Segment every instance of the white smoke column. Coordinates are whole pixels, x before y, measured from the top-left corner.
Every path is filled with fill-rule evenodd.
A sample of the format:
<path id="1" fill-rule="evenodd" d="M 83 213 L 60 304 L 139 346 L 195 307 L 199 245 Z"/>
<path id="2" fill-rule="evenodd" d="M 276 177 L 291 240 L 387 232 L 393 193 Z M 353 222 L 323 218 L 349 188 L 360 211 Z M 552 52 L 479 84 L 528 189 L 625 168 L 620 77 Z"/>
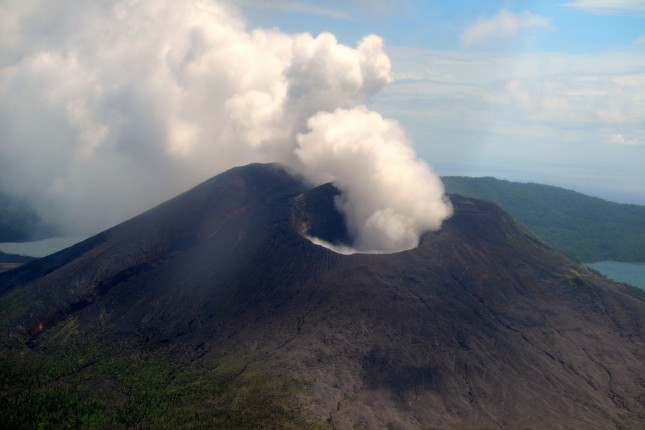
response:
<path id="1" fill-rule="evenodd" d="M 24 0 L 3 5 L 0 27 L 0 190 L 29 199 L 46 220 L 60 225 L 73 235 L 95 232 L 126 219 L 230 167 L 251 162 L 280 161 L 312 179 L 322 179 L 322 168 L 312 171 L 303 152 L 309 138 L 295 138 L 320 131 L 326 114 L 335 116 L 350 131 L 352 122 L 344 116 L 376 118 L 359 106 L 390 81 L 390 63 L 378 36 L 367 36 L 354 48 L 340 44 L 333 35 L 286 34 L 276 30 L 247 30 L 243 19 L 234 8 L 216 1 L 122 0 L 96 2 Z M 365 249 L 394 249 L 382 246 L 388 237 L 398 243 L 414 243 L 412 237 L 425 229 L 439 227 L 435 222 L 409 220 L 416 215 L 426 217 L 424 208 L 400 212 L 401 205 L 371 199 L 368 205 L 359 203 L 365 187 L 356 185 L 365 179 L 343 175 L 332 169 L 329 174 L 346 193 L 341 207 L 350 218 L 350 228 Z M 365 147 L 361 166 L 380 160 L 381 149 L 373 144 Z M 418 184 L 434 182 L 426 168 L 414 168 L 421 174 Z M 390 142 L 388 138 L 367 137 L 374 142 Z M 365 168 L 366 175 L 382 168 Z M 397 239 L 397 228 L 404 239 Z M 406 157 L 414 161 L 413 151 Z M 402 194 L 401 189 L 389 197 Z"/>
<path id="2" fill-rule="evenodd" d="M 361 106 L 350 110 L 339 109 L 332 113 L 318 113 L 308 121 L 308 125 L 311 131 L 298 136 L 299 147 L 296 152 L 308 175 L 319 182 L 332 181 L 343 193 L 336 202 L 338 209 L 345 215 L 349 232 L 354 240 L 354 248 L 360 252 L 394 252 L 412 248 L 418 245 L 420 234 L 440 228 L 442 222 L 451 215 L 451 206 L 445 197 L 443 185 L 426 163 L 416 158 L 415 152 L 399 124 Z"/>

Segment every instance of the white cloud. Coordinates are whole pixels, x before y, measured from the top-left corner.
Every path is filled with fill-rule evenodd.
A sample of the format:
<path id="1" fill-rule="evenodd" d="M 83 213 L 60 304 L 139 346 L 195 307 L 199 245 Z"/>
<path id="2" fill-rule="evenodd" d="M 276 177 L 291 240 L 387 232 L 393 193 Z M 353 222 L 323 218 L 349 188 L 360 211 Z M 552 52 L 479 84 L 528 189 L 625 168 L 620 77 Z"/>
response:
<path id="1" fill-rule="evenodd" d="M 552 53 L 496 54 L 473 52 L 458 52 L 391 49 L 390 53 L 393 59 L 395 84 L 387 88 L 379 98 L 388 97 L 388 103 L 405 112 L 406 103 L 428 116 L 444 118 L 454 116 L 455 120 L 476 112 L 483 117 L 504 116 L 526 123 L 545 123 L 560 127 L 582 126 L 595 127 L 609 127 L 618 126 L 639 127 L 645 117 L 645 57 L 626 53 L 607 53 L 592 55 L 560 54 Z M 437 110 L 420 109 L 420 102 L 437 106 Z"/>
<path id="2" fill-rule="evenodd" d="M 0 28 L 0 49 L 0 186 L 4 191 L 27 196 L 48 220 L 61 223 L 78 234 L 108 226 L 133 215 L 225 169 L 250 162 L 280 161 L 312 180 L 326 178 L 341 181 L 347 205 L 361 206 L 362 173 L 383 169 L 383 152 L 395 146 L 408 155 L 392 159 L 388 167 L 398 172 L 424 168 L 401 131 L 392 136 L 387 130 L 399 130 L 397 124 L 365 110 L 364 103 L 391 81 L 390 63 L 380 38 L 369 34 L 354 47 L 340 44 L 332 34 L 288 34 L 275 30 L 246 30 L 244 20 L 235 9 L 216 1 L 185 2 L 150 0 L 143 2 L 94 2 L 27 0 L 14 3 L 0 19 L 10 15 L 11 32 Z M 423 227 L 436 228 L 447 213 L 441 185 L 426 167 L 413 186 L 426 186 L 432 192 L 422 195 L 432 200 L 417 203 L 440 208 L 438 217 L 422 211 L 411 212 L 427 219 L 414 219 L 404 205 L 396 206 L 370 198 L 370 211 L 350 212 L 352 232 L 360 239 L 367 228 L 374 237 L 368 248 L 392 251 L 417 244 L 409 232 L 422 233 Z M 326 163 L 306 158 L 308 142 L 332 145 L 337 141 L 320 138 L 318 131 L 327 128 L 348 134 L 337 139 L 351 139 L 349 119 L 362 120 L 374 145 L 362 147 L 363 160 L 354 160 L 354 176 L 335 170 L 345 157 L 351 159 L 351 151 Z M 326 127 L 327 114 L 344 127 Z M 396 200 L 401 193 L 389 188 L 387 195 Z M 372 213 L 384 214 L 375 224 Z M 407 192 L 407 183 L 398 183 Z"/>
<path id="3" fill-rule="evenodd" d="M 545 76 L 538 80 L 525 80 L 513 79 L 507 84 L 506 89 L 511 96 L 511 103 L 523 110 L 523 115 L 533 121 L 543 121 L 563 125 L 605 125 L 610 126 L 624 124 L 628 122 L 634 123 L 638 121 L 634 111 L 642 111 L 643 107 L 635 103 L 634 96 L 628 89 L 633 88 L 638 96 L 638 90 L 631 85 L 626 84 L 624 77 L 615 77 L 611 78 L 590 75 L 586 76 Z"/>
<path id="4" fill-rule="evenodd" d="M 641 35 L 633 41 L 633 45 L 637 47 L 641 47 L 645 46 L 645 35 Z"/>
<path id="5" fill-rule="evenodd" d="M 625 15 L 636 14 L 641 15 L 645 14 L 645 1 L 641 0 L 574 0 L 574 1 L 563 3 L 562 6 L 574 8 L 583 10 L 587 12 L 599 15 Z"/>
<path id="6" fill-rule="evenodd" d="M 645 139 L 631 138 L 627 138 L 622 134 L 614 134 L 609 137 L 609 143 L 617 145 L 626 145 L 630 146 L 639 145 L 645 145 Z"/>
<path id="7" fill-rule="evenodd" d="M 435 51 L 405 48 L 388 48 L 393 67 L 394 82 L 376 95 L 370 106 L 384 115 L 397 118 L 405 126 L 421 156 L 432 161 L 437 173 L 449 175 L 496 176 L 513 180 L 547 183 L 585 191 L 604 189 L 603 197 L 613 199 L 611 191 L 628 190 L 644 204 L 643 190 L 634 185 L 645 183 L 643 164 L 645 145 L 622 147 L 608 144 L 610 135 L 623 134 L 625 141 L 645 141 L 642 131 L 645 114 L 645 57 L 631 52 L 590 54 L 540 53 L 484 53 L 477 51 Z M 584 172 L 584 176 L 574 176 L 574 172 Z"/>
<path id="8" fill-rule="evenodd" d="M 550 28 L 549 19 L 542 16 L 535 15 L 529 12 L 525 12 L 517 14 L 509 11 L 503 8 L 497 15 L 489 18 L 481 18 L 464 30 L 461 35 L 461 45 L 466 48 L 485 45 L 495 39 L 503 39 L 512 37 L 517 35 L 520 30 L 533 27 Z"/>

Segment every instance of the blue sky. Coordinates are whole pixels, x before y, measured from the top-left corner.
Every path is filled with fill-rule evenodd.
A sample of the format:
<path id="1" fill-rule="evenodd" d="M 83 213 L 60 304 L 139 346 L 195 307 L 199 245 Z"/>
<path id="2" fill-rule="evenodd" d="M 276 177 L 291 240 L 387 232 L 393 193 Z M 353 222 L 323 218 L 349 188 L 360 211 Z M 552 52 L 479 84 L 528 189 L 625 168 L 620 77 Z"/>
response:
<path id="1" fill-rule="evenodd" d="M 643 34 L 643 2 L 627 2 L 636 6 L 621 8 L 586 8 L 571 2 L 525 1 L 472 1 L 468 2 L 418 1 L 406 0 L 397 2 L 384 0 L 372 2 L 365 1 L 351 2 L 325 1 L 313 2 L 281 1 L 265 2 L 248 0 L 243 2 L 246 17 L 252 26 L 277 27 L 286 32 L 309 32 L 316 34 L 325 31 L 334 33 L 341 42 L 351 44 L 367 33 L 382 35 L 391 46 L 404 46 L 428 49 L 460 49 L 460 34 L 479 19 L 493 17 L 504 9 L 517 14 L 527 12 L 547 19 L 552 28 L 526 29 L 514 39 L 500 40 L 505 48 L 529 47 L 536 51 L 594 52 L 607 49 L 623 49 Z M 615 4 L 621 1 L 608 1 L 599 3 Z"/>
<path id="2" fill-rule="evenodd" d="M 368 105 L 385 116 L 399 121 L 412 139 L 419 155 L 428 161 L 437 173 L 444 175 L 496 176 L 513 180 L 538 182 L 562 186 L 615 201 L 645 204 L 645 1 L 626 0 L 528 1 L 481 1 L 473 2 L 413 1 L 261 1 L 247 0 L 240 3 L 249 27 L 278 28 L 285 32 L 333 33 L 340 42 L 353 46 L 365 35 L 372 33 L 384 38 L 387 53 L 392 63 L 394 82 L 372 98 Z"/>

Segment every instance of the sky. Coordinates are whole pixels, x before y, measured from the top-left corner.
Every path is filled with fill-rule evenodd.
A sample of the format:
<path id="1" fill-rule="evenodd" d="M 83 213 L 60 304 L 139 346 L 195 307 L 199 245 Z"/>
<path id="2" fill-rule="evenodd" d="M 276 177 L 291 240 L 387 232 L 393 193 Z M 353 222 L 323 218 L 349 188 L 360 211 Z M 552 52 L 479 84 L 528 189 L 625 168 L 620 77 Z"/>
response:
<path id="1" fill-rule="evenodd" d="M 530 181 L 565 187 L 618 202 L 645 204 L 645 1 L 624 0 L 532 1 L 321 1 L 315 2 L 246 0 L 241 3 L 250 26 L 277 27 L 288 32 L 332 32 L 341 42 L 352 45 L 364 35 L 372 33 L 383 37 L 387 53 L 392 63 L 393 82 L 372 98 L 368 104 L 371 108 L 402 123 L 419 153 L 441 175 L 491 176 L 519 181 Z"/>
<path id="2" fill-rule="evenodd" d="M 437 175 L 493 176 L 511 180 L 556 185 L 619 202 L 645 204 L 645 1 L 626 0 L 522 1 L 401 1 L 197 0 L 104 0 L 93 2 L 30 0 L 0 0 L 0 191 L 30 202 L 43 218 L 77 238 L 102 230 L 137 214 L 229 168 L 252 162 L 280 162 L 313 183 L 333 181 L 344 193 L 338 204 L 358 245 L 364 252 L 414 247 L 420 233 L 437 228 L 451 214 Z"/>

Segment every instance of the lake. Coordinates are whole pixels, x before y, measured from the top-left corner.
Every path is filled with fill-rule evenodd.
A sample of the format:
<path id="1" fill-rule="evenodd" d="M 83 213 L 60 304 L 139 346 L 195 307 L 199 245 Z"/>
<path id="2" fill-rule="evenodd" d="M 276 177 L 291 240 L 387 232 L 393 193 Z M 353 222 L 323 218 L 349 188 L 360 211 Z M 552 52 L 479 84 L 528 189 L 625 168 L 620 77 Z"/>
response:
<path id="1" fill-rule="evenodd" d="M 623 282 L 645 290 L 645 263 L 629 263 L 613 261 L 602 261 L 595 263 L 588 263 L 584 265 L 604 275 L 610 279 L 620 282 Z"/>
<path id="2" fill-rule="evenodd" d="M 0 250 L 6 253 L 12 254 L 25 255 L 35 257 L 43 257 L 73 245 L 85 239 L 83 238 L 69 238 L 52 238 L 40 241 L 19 243 L 0 243 Z"/>

